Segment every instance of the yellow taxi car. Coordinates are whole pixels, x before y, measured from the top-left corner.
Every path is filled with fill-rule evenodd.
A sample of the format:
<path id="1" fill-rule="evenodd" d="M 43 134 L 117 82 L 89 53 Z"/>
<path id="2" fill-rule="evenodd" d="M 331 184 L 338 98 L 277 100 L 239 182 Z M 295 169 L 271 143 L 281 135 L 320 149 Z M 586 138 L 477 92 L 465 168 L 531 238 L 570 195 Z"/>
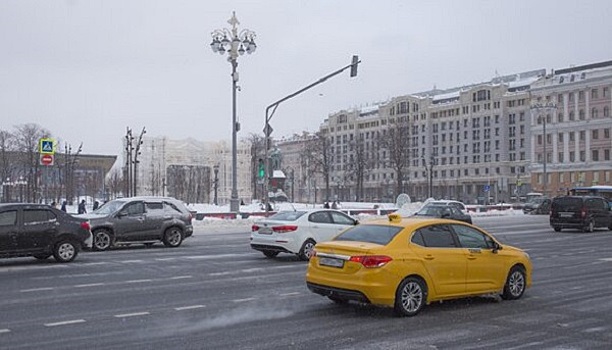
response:
<path id="1" fill-rule="evenodd" d="M 425 305 L 435 301 L 497 293 L 507 300 L 518 299 L 531 284 L 532 266 L 529 256 L 525 251 L 499 242 L 492 236 L 478 227 L 460 221 L 432 218 L 402 218 L 397 214 L 390 214 L 388 219 L 373 220 L 350 228 L 340 234 L 331 241 L 317 244 L 315 248 L 314 256 L 310 259 L 306 276 L 307 287 L 313 292 L 327 297 L 337 303 L 345 303 L 351 300 L 394 308 L 395 313 L 401 316 L 413 316 L 420 312 Z"/>

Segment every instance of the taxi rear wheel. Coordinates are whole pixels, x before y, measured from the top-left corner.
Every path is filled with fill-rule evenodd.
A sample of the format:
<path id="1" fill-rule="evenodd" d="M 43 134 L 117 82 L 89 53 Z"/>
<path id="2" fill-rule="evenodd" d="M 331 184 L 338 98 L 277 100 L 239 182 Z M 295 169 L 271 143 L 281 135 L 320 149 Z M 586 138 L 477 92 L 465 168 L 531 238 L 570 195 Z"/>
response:
<path id="1" fill-rule="evenodd" d="M 526 277 L 525 270 L 518 266 L 514 266 L 510 271 L 507 278 L 506 283 L 503 290 L 502 298 L 506 300 L 512 300 L 519 299 L 523 294 L 525 290 L 526 286 Z"/>
<path id="2" fill-rule="evenodd" d="M 408 277 L 402 281 L 396 292 L 394 311 L 397 316 L 407 316 L 409 317 L 414 316 L 420 312 L 425 305 L 427 300 L 427 286 L 421 279 L 414 277 Z"/>

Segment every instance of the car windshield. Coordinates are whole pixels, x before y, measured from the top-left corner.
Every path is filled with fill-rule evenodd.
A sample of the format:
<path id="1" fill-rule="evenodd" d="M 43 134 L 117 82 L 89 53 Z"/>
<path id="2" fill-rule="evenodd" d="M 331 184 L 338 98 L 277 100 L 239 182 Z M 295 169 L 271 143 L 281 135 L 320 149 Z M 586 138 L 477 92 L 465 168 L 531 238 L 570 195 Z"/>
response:
<path id="1" fill-rule="evenodd" d="M 104 204 L 96 210 L 93 213 L 101 215 L 108 215 L 113 213 L 117 211 L 122 206 L 125 204 L 125 201 L 118 200 L 114 200 Z"/>
<path id="2" fill-rule="evenodd" d="M 282 211 L 269 217 L 269 220 L 282 221 L 295 221 L 306 213 L 305 211 Z"/>
<path id="3" fill-rule="evenodd" d="M 372 243 L 383 245 L 386 245 L 404 228 L 402 227 L 387 225 L 358 225 L 347 230 L 335 237 L 334 241 L 356 241 Z"/>

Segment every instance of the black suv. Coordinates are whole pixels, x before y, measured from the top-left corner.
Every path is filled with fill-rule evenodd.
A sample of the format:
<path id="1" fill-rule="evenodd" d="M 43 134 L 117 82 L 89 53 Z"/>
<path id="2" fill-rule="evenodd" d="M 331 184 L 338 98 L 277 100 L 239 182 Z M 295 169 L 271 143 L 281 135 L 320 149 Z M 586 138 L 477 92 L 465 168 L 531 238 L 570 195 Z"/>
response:
<path id="1" fill-rule="evenodd" d="M 77 218 L 44 204 L 9 203 L 0 205 L 0 258 L 32 256 L 38 259 L 46 259 L 52 255 L 59 262 L 69 262 L 74 260 L 82 248 L 92 248 L 92 235 L 88 220 L 81 218 Z"/>
<path id="2" fill-rule="evenodd" d="M 127 244 L 144 244 L 148 246 L 160 241 L 170 247 L 177 247 L 181 245 L 183 239 L 193 235 L 192 214 L 181 201 L 168 197 L 133 197 L 117 199 L 106 203 L 91 213 L 76 216 L 89 219 L 94 238 L 93 245 L 93 250 L 106 250 L 114 245 Z"/>
<path id="3" fill-rule="evenodd" d="M 570 228 L 581 229 L 585 232 L 592 232 L 594 228 L 603 227 L 612 230 L 612 212 L 607 202 L 603 197 L 589 196 L 563 196 L 557 197 L 552 200 L 550 215 L 550 224 L 557 233 L 565 228 Z"/>

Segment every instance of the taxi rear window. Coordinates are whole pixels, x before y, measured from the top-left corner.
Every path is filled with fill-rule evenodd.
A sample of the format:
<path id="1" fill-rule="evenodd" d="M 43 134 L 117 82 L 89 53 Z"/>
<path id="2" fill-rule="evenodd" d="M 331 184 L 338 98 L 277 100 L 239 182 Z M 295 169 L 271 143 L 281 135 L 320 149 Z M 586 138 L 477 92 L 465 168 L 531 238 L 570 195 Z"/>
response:
<path id="1" fill-rule="evenodd" d="M 268 218 L 269 220 L 288 221 L 294 221 L 306 213 L 307 212 L 301 211 L 282 211 L 273 215 Z"/>
<path id="2" fill-rule="evenodd" d="M 339 235 L 333 240 L 338 241 L 356 241 L 372 243 L 383 245 L 386 245 L 404 228 L 402 227 L 387 225 L 357 225 L 357 226 L 350 228 Z"/>

